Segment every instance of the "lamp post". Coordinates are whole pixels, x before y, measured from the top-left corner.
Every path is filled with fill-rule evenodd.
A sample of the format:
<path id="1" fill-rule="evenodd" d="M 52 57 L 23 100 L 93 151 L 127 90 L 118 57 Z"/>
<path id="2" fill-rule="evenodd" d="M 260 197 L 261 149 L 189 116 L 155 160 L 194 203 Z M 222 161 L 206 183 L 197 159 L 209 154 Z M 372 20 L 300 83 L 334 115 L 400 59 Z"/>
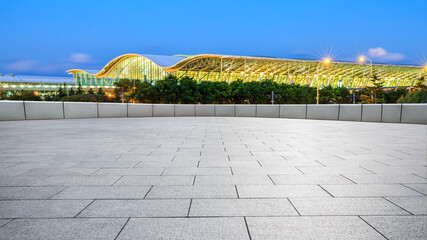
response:
<path id="1" fill-rule="evenodd" d="M 323 64 L 327 66 L 331 64 L 332 62 L 333 61 L 329 58 L 324 58 L 317 66 L 317 71 L 316 69 L 317 75 L 317 81 L 319 78 L 319 67 L 322 63 Z M 317 82 L 317 104 L 319 104 L 319 82 Z"/>

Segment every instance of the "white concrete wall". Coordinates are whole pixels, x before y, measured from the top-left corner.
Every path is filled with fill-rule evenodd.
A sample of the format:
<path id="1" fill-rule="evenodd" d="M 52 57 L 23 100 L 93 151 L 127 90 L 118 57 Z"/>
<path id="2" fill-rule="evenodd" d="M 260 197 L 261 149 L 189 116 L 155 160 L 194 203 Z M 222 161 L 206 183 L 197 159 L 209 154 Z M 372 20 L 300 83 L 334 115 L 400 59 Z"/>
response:
<path id="1" fill-rule="evenodd" d="M 403 104 L 402 107 L 402 113 L 401 122 L 404 123 L 423 124 L 427 124 L 427 104 Z"/>
<path id="2" fill-rule="evenodd" d="M 153 113 L 153 108 L 152 104 L 133 104 L 133 103 L 128 105 L 128 117 L 152 117 Z"/>
<path id="3" fill-rule="evenodd" d="M 25 105 L 26 117 L 27 120 L 34 120 L 55 119 L 64 119 L 63 104 L 62 102 L 51 102 L 31 101 L 24 101 Z"/>
<path id="4" fill-rule="evenodd" d="M 235 105 L 229 104 L 216 104 L 215 107 L 215 116 L 222 117 L 234 117 L 235 115 Z"/>
<path id="5" fill-rule="evenodd" d="M 306 119 L 306 110 L 307 106 L 304 104 L 296 104 L 294 105 L 280 105 L 280 117 L 283 118 Z"/>
<path id="6" fill-rule="evenodd" d="M 278 118 L 280 114 L 279 111 L 280 111 L 280 107 L 279 105 L 265 104 L 257 104 L 256 116 L 258 117 L 271 118 Z"/>
<path id="7" fill-rule="evenodd" d="M 98 103 L 98 110 L 99 118 L 118 118 L 127 117 L 127 104 L 123 103 Z"/>
<path id="8" fill-rule="evenodd" d="M 339 104 L 323 104 L 319 105 L 315 104 L 311 104 L 307 105 L 307 119 L 329 120 L 338 120 L 338 118 Z"/>
<path id="9" fill-rule="evenodd" d="M 0 101 L 0 121 L 17 120 L 25 120 L 24 104 L 23 101 Z"/>
<path id="10" fill-rule="evenodd" d="M 254 104 L 249 104 L 247 105 L 235 105 L 235 116 L 238 117 L 256 117 L 256 105 Z"/>
<path id="11" fill-rule="evenodd" d="M 362 107 L 362 122 L 381 122 L 381 118 L 382 112 L 381 114 L 382 109 L 382 105 L 380 104 L 363 104 Z"/>
<path id="12" fill-rule="evenodd" d="M 163 104 L 137 104 L 103 103 L 57 102 L 15 101 L 0 101 L 0 120 L 23 120 L 75 118 L 79 118 L 134 117 L 153 117 L 194 116 L 264 117 L 269 118 L 287 118 L 306 119 L 333 120 L 376 122 L 427 124 L 427 104 L 371 104 L 355 105 L 351 104 L 309 105 L 232 105 L 233 104 L 223 105 Z"/>
<path id="13" fill-rule="evenodd" d="M 183 117 L 196 116 L 195 112 L 196 106 L 193 104 L 175 104 L 175 116 L 179 117 Z"/>
<path id="14" fill-rule="evenodd" d="M 83 118 L 97 118 L 98 114 L 97 103 L 89 102 L 79 103 L 81 102 L 64 102 L 64 115 L 66 119 Z"/>
<path id="15" fill-rule="evenodd" d="M 401 104 L 383 104 L 382 117 L 382 122 L 393 123 L 400 123 L 401 111 Z"/>
<path id="16" fill-rule="evenodd" d="M 361 121 L 362 117 L 362 105 L 360 104 L 340 104 L 339 113 L 339 120 L 350 121 Z"/>
<path id="17" fill-rule="evenodd" d="M 175 116 L 175 112 L 174 111 L 175 109 L 174 104 L 153 104 L 153 117 L 171 117 Z"/>
<path id="18" fill-rule="evenodd" d="M 215 116 L 215 105 L 211 104 L 212 105 L 196 105 L 196 116 Z"/>

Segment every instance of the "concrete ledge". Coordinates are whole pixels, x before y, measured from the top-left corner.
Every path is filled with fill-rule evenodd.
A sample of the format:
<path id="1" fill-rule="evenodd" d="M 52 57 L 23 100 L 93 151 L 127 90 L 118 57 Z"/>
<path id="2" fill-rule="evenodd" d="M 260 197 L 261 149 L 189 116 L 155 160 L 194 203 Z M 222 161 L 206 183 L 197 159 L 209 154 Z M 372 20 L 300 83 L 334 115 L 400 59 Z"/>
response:
<path id="1" fill-rule="evenodd" d="M 260 104 L 255 105 L 257 106 L 256 116 L 258 117 L 271 118 L 278 118 L 280 113 L 279 114 L 280 109 L 280 105 L 276 105 Z"/>
<path id="2" fill-rule="evenodd" d="M 238 117 L 256 117 L 256 105 L 251 105 L 247 104 L 249 105 L 235 105 L 235 116 Z"/>
<path id="3" fill-rule="evenodd" d="M 98 103 L 98 108 L 99 118 L 116 118 L 127 117 L 127 104 L 123 103 Z"/>
<path id="4" fill-rule="evenodd" d="M 235 115 L 235 105 L 229 104 L 223 104 L 225 105 L 220 104 L 216 104 L 215 107 L 215 116 L 224 117 L 234 117 Z"/>
<path id="5" fill-rule="evenodd" d="M 340 104 L 339 107 L 340 107 L 339 112 L 339 120 L 348 121 L 361 121 L 362 119 L 362 105 L 360 104 Z"/>
<path id="6" fill-rule="evenodd" d="M 193 118 L 196 114 L 195 113 L 195 105 L 193 104 L 175 104 L 175 116 L 184 117 L 193 116 Z"/>
<path id="7" fill-rule="evenodd" d="M 401 122 L 404 123 L 423 124 L 427 124 L 427 104 L 403 104 L 402 107 L 402 113 Z"/>
<path id="8" fill-rule="evenodd" d="M 171 117 L 175 116 L 174 108 L 175 108 L 173 104 L 153 104 L 153 117 Z"/>
<path id="9" fill-rule="evenodd" d="M 330 104 L 320 105 L 314 104 L 310 104 L 308 105 L 307 106 L 307 119 L 329 120 L 338 120 L 338 116 L 339 106 L 338 104 Z"/>
<path id="10" fill-rule="evenodd" d="M 393 123 L 400 123 L 402 109 L 401 108 L 401 104 L 383 104 L 382 117 L 382 122 Z"/>
<path id="11" fill-rule="evenodd" d="M 305 119 L 306 117 L 306 111 L 307 107 L 305 104 L 302 104 L 298 105 L 280 105 L 280 118 L 288 118 L 301 119 Z"/>
<path id="12" fill-rule="evenodd" d="M 0 121 L 19 120 L 25 120 L 24 104 L 23 101 L 0 101 Z"/>
<path id="13" fill-rule="evenodd" d="M 66 119 L 85 118 L 97 118 L 98 114 L 97 103 L 90 103 L 64 102 L 64 115 Z"/>
<path id="14" fill-rule="evenodd" d="M 211 104 L 213 105 L 196 105 L 196 116 L 215 116 L 215 105 Z"/>
<path id="15" fill-rule="evenodd" d="M 381 115 L 382 115 L 381 111 L 382 107 L 381 104 L 363 104 L 362 107 L 362 122 L 381 122 Z"/>
<path id="16" fill-rule="evenodd" d="M 128 104 L 128 117 L 152 117 L 152 112 L 153 114 L 152 107 L 153 109 L 152 104 Z"/>
<path id="17" fill-rule="evenodd" d="M 46 102 L 28 101 L 24 101 L 25 105 L 26 119 L 31 120 L 57 119 L 64 119 L 63 104 L 62 102 Z"/>

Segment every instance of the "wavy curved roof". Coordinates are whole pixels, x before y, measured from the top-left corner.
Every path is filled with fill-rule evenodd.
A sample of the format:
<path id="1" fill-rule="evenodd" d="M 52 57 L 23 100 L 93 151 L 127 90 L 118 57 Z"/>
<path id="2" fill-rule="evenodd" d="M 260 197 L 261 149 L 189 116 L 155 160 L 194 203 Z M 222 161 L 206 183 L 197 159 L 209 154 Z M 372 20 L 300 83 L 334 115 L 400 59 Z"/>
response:
<path id="1" fill-rule="evenodd" d="M 323 66 L 322 62 L 317 60 L 285 59 L 278 58 L 260 57 L 235 56 L 227 55 L 204 54 L 189 56 L 167 56 L 144 54 L 125 54 L 115 58 L 105 65 L 103 69 L 95 73 L 95 71 L 86 71 L 79 69 L 73 69 L 66 72 L 71 74 L 78 73 L 84 73 L 89 74 L 98 78 L 104 78 L 117 66 L 125 62 L 127 58 L 140 57 L 150 60 L 155 66 L 167 72 L 183 72 L 200 80 L 214 78 L 218 80 L 233 79 L 259 79 L 263 78 L 285 80 L 291 82 L 298 82 L 311 85 L 320 78 L 324 78 L 322 84 L 337 84 L 342 81 L 347 85 L 351 82 L 357 81 L 357 86 L 365 86 L 368 80 L 369 74 L 375 72 L 380 78 L 388 81 L 386 85 L 405 86 L 413 85 L 417 77 L 422 76 L 427 77 L 427 72 L 422 70 L 420 66 L 373 64 L 362 64 L 351 62 L 343 62 L 335 61 L 328 66 Z M 121 69 L 128 68 L 127 64 L 119 68 Z M 214 73 L 210 75 L 206 73 Z M 298 81 L 293 80 L 298 78 Z M 118 72 L 121 74 L 122 70 Z"/>

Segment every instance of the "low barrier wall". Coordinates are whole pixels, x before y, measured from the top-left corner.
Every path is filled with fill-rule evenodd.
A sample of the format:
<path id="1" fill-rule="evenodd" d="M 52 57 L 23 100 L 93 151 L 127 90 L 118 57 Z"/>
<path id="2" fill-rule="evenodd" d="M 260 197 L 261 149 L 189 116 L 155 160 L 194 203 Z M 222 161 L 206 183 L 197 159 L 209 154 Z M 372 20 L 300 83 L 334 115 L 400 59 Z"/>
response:
<path id="1" fill-rule="evenodd" d="M 231 117 L 247 117 L 280 118 L 307 119 L 352 121 L 373 122 L 400 123 L 427 124 L 427 104 L 327 104 L 317 105 L 313 104 L 285 105 L 274 105 L 260 104 L 246 105 L 218 104 L 206 105 L 184 104 L 163 104 L 99 103 L 61 102 L 14 101 L 0 101 L 0 121 L 13 120 L 69 119 L 82 118 L 113 118 L 136 117 L 188 117 L 193 116 L 202 117 L 206 116 Z"/>

